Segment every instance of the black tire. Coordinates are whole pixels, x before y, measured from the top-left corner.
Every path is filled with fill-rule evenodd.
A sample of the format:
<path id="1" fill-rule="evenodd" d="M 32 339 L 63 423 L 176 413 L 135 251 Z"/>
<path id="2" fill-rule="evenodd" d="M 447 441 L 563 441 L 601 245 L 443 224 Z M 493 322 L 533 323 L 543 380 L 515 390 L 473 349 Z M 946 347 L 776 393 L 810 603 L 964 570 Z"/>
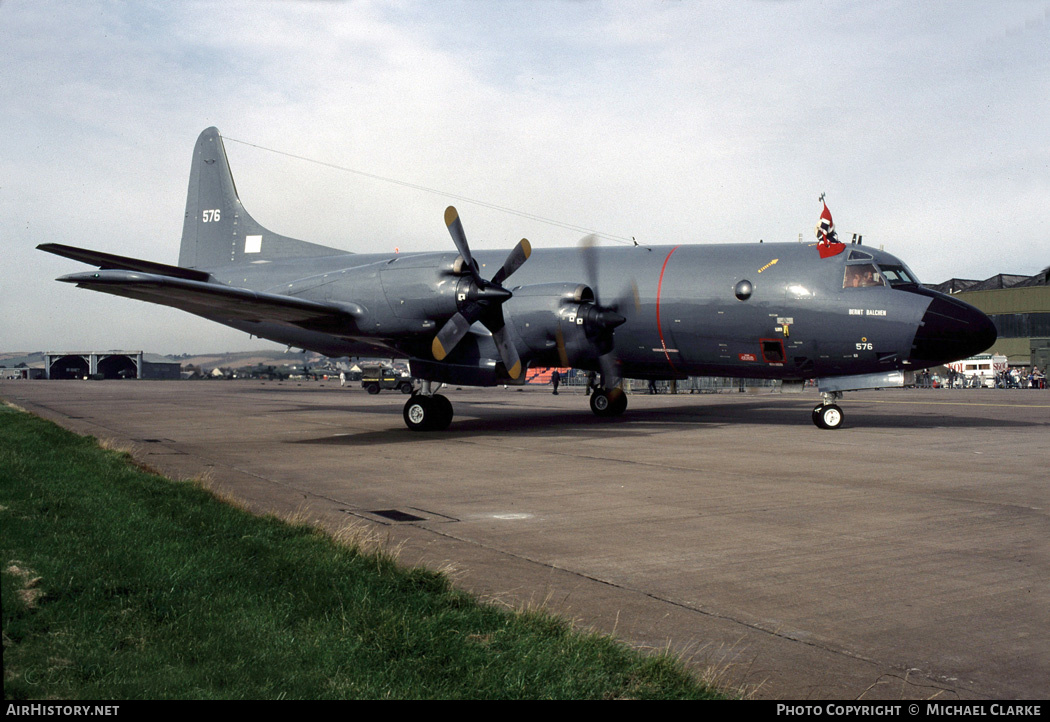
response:
<path id="1" fill-rule="evenodd" d="M 612 402 L 607 392 L 603 390 L 595 390 L 590 397 L 590 407 L 593 413 L 600 417 L 606 417 L 610 415 L 610 409 Z"/>
<path id="2" fill-rule="evenodd" d="M 374 395 L 380 393 L 380 388 L 378 384 L 370 384 L 365 388 L 369 394 Z"/>
<path id="3" fill-rule="evenodd" d="M 443 395 L 436 394 L 430 398 L 437 412 L 433 419 L 434 423 L 432 427 L 433 430 L 446 430 L 450 425 L 454 415 L 454 410 L 450 401 Z"/>
<path id="4" fill-rule="evenodd" d="M 403 409 L 403 418 L 408 428 L 413 431 L 430 431 L 434 415 L 434 405 L 430 396 L 413 395 L 406 403 Z"/>
<path id="5" fill-rule="evenodd" d="M 408 428 L 413 431 L 431 431 L 448 429 L 453 417 L 453 407 L 446 397 L 439 395 L 430 396 L 414 395 L 406 403 L 403 410 L 403 417 Z"/>
<path id="6" fill-rule="evenodd" d="M 401 392 L 406 395 L 412 393 L 412 385 L 409 383 L 403 383 L 400 387 Z"/>
<path id="7" fill-rule="evenodd" d="M 600 390 L 595 390 L 590 397 L 590 406 L 593 413 L 598 416 L 603 418 L 608 417 L 619 416 L 626 410 L 627 404 L 627 396 L 621 389 L 617 388 L 610 391 Z"/>
<path id="8" fill-rule="evenodd" d="M 841 408 L 834 404 L 829 404 L 818 407 L 814 411 L 814 420 L 818 427 L 823 429 L 832 430 L 841 428 L 844 418 Z"/>

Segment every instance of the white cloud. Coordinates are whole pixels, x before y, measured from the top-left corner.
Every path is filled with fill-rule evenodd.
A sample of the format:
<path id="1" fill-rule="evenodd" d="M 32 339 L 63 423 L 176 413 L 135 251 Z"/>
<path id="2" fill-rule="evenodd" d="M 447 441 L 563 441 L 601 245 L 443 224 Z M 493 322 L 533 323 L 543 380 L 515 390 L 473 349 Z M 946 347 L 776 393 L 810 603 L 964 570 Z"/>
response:
<path id="1" fill-rule="evenodd" d="M 238 345 L 244 337 L 176 312 L 69 288 L 50 279 L 82 267 L 31 249 L 38 243 L 56 241 L 167 262 L 176 260 L 192 143 L 201 129 L 214 124 L 230 138 L 653 243 L 809 239 L 824 190 L 840 229 L 899 253 L 927 280 L 1038 270 L 1046 264 L 1046 201 L 1050 175 L 1046 6 L 1022 2 L 980 5 L 771 3 L 353 2 L 196 3 L 8 2 L 0 4 L 0 42 L 4 44 L 0 211 L 8 269 L 0 279 L 4 310 L 19 303 L 18 321 L 0 320 L 3 346 L 42 347 L 58 336 L 81 345 L 142 346 L 154 351 L 193 350 L 200 344 Z M 449 199 L 226 142 L 241 197 L 256 219 L 282 233 L 351 250 L 449 248 L 441 214 Z M 505 248 L 525 234 L 539 246 L 574 244 L 579 233 L 457 201 L 473 245 Z"/>

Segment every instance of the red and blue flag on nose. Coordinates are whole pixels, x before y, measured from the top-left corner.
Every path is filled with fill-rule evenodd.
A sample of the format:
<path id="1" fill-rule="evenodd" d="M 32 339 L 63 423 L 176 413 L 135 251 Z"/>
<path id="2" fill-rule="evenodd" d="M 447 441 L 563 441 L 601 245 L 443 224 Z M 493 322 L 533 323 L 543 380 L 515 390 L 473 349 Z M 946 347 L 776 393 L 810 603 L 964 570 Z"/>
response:
<path id="1" fill-rule="evenodd" d="M 823 205 L 823 210 L 820 217 L 820 220 L 816 227 L 816 233 L 818 240 L 817 246 L 819 254 L 821 258 L 827 258 L 836 255 L 845 249 L 845 245 L 838 240 L 832 216 L 826 204 L 823 200 L 823 194 L 820 199 Z"/>

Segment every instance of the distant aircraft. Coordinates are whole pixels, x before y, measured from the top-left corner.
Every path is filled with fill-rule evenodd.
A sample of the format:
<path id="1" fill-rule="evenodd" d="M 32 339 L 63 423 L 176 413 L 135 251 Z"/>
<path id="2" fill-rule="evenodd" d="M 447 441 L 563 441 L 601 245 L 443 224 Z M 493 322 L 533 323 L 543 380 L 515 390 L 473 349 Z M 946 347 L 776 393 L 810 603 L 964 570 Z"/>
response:
<path id="1" fill-rule="evenodd" d="M 915 275 L 896 256 L 861 245 L 838 243 L 826 204 L 814 244 L 790 243 L 598 247 L 589 238 L 578 248 L 532 249 L 524 238 L 506 255 L 471 251 L 457 210 L 449 206 L 443 218 L 457 250 L 448 252 L 355 254 L 282 236 L 263 228 L 245 211 L 238 197 L 219 131 L 211 127 L 200 134 L 194 150 L 178 267 L 53 243 L 39 245 L 42 250 L 97 266 L 101 270 L 63 276 L 57 280 L 89 289 L 172 306 L 257 336 L 335 357 L 358 355 L 407 358 L 420 386 L 403 407 L 404 422 L 415 431 L 448 429 L 453 416 L 452 404 L 438 391 L 443 384 L 483 386 L 523 383 L 527 366 L 568 366 L 600 373 L 599 388 L 589 397 L 593 413 L 605 417 L 622 414 L 628 405 L 621 379 L 683 379 L 694 376 L 782 379 L 784 390 L 801 390 L 805 379 L 816 379 L 823 399 L 811 415 L 818 428 L 839 429 L 844 413 L 836 403 L 843 391 L 904 385 L 905 372 L 966 358 L 986 349 L 997 339 L 992 321 L 976 308 L 920 285 Z"/>

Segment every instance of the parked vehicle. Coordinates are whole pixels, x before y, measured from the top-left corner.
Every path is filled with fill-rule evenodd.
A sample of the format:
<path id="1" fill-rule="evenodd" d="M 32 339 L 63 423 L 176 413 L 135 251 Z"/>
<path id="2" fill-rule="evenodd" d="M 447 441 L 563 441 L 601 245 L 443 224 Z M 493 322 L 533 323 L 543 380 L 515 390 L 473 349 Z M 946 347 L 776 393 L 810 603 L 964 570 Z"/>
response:
<path id="1" fill-rule="evenodd" d="M 956 362 L 946 364 L 948 368 L 963 376 L 962 387 L 985 387 L 994 388 L 998 377 L 1008 369 L 1008 358 L 1002 355 L 981 354 Z"/>
<path id="2" fill-rule="evenodd" d="M 376 366 L 362 368 L 361 386 L 371 394 L 377 394 L 383 389 L 391 390 L 395 389 L 399 390 L 404 394 L 410 394 L 412 390 L 412 378 L 403 375 L 392 367 Z"/>

